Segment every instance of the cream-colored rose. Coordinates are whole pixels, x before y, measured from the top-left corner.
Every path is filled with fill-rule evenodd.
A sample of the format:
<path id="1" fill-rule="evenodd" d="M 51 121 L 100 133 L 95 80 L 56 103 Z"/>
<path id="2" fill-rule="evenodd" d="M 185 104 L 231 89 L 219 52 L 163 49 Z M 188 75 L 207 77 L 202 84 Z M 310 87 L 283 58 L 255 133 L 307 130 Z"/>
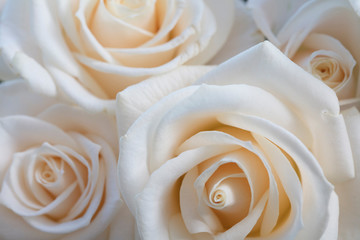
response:
<path id="1" fill-rule="evenodd" d="M 270 41 L 276 45 L 290 58 L 304 69 L 333 89 L 337 94 L 340 99 L 346 99 L 358 97 L 360 93 L 358 89 L 359 69 L 356 65 L 360 62 L 360 50 L 358 42 L 360 41 L 360 21 L 359 17 L 356 13 L 356 5 L 352 6 L 347 0 L 315 0 L 309 1 L 285 0 L 272 0 L 268 1 L 254 0 L 249 0 L 249 6 L 251 7 L 255 21 L 259 28 Z"/>
<path id="2" fill-rule="evenodd" d="M 339 104 L 335 93 L 319 81 L 314 81 L 312 76 L 300 68 L 267 41 L 246 51 L 205 74 L 201 73 L 210 69 L 178 69 L 178 80 L 169 80 L 167 87 L 160 84 L 163 80 L 154 78 L 133 86 L 118 94 L 118 119 L 125 115 L 132 116 L 124 121 L 131 125 L 120 141 L 120 153 L 118 167 L 120 188 L 125 201 L 136 218 L 139 233 L 143 239 L 322 239 L 337 239 L 338 219 L 338 201 L 333 186 L 327 181 L 342 182 L 353 177 L 354 169 L 351 149 L 343 117 L 339 112 Z M 196 73 L 203 76 L 191 86 L 183 87 L 178 84 L 180 77 L 185 85 L 190 85 Z M 136 94 L 141 88 L 142 94 Z"/>
<path id="3" fill-rule="evenodd" d="M 150 76 L 167 72 L 183 64 L 203 64 L 212 58 L 225 42 L 232 26 L 234 15 L 234 0 L 219 1 L 215 0 L 128 0 L 124 1 L 114 0 L 11 0 L 6 2 L 1 18 L 0 29 L 0 47 L 2 51 L 2 64 L 0 64 L 0 79 L 13 78 L 10 70 L 26 79 L 35 90 L 52 96 L 58 92 L 79 105 L 93 111 L 114 110 L 114 99 L 117 92 Z"/>
<path id="4" fill-rule="evenodd" d="M 114 229 L 120 233 L 121 223 L 132 222 L 131 218 L 126 218 L 126 207 L 121 207 L 120 194 L 117 187 L 116 166 L 118 150 L 117 143 L 115 120 L 104 114 L 90 114 L 80 109 L 61 104 L 53 99 L 35 94 L 28 89 L 25 82 L 16 80 L 0 84 L 0 152 L 0 239 L 6 240 L 15 239 L 19 240 L 80 239 L 117 239 L 121 235 L 113 236 Z M 117 217 L 117 222 L 112 223 L 113 217 Z M 128 233 L 124 229 L 123 236 Z"/>

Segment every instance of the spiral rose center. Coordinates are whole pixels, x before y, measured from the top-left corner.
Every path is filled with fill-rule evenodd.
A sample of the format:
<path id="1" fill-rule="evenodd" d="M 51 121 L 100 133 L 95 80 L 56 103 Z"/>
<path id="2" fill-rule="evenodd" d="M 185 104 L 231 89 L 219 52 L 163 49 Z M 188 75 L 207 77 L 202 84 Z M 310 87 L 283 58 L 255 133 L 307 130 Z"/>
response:
<path id="1" fill-rule="evenodd" d="M 63 172 L 63 165 L 61 170 L 60 168 L 61 160 L 51 157 L 48 158 L 42 157 L 42 162 L 35 172 L 35 176 L 38 183 L 42 184 L 46 184 L 56 182 L 58 178 L 58 174 L 64 173 Z"/>
<path id="2" fill-rule="evenodd" d="M 52 182 L 56 181 L 57 177 L 54 173 L 52 169 L 47 165 L 45 166 L 44 166 L 40 174 L 40 182 Z"/>
<path id="3" fill-rule="evenodd" d="M 74 182 L 76 178 L 73 171 L 70 168 L 66 162 L 58 156 L 46 155 L 39 155 L 36 161 L 34 173 L 35 181 L 54 197 L 56 197 L 62 193 L 66 189 Z"/>
<path id="4" fill-rule="evenodd" d="M 207 192 L 208 200 L 204 199 L 208 206 L 213 209 L 214 212 L 222 222 L 225 228 L 229 228 L 242 219 L 247 215 L 250 208 L 251 196 L 251 192 L 247 178 L 244 172 L 240 169 L 238 165 L 234 163 L 225 161 L 210 177 L 205 183 L 205 187 Z"/>
<path id="5" fill-rule="evenodd" d="M 224 192 L 225 191 L 220 190 L 216 190 L 212 195 L 214 195 L 211 198 L 212 201 L 211 201 L 214 205 L 218 205 L 223 206 L 226 200 L 226 196 Z"/>
<path id="6" fill-rule="evenodd" d="M 326 56 L 318 56 L 314 58 L 313 58 L 311 62 L 310 62 L 312 70 L 312 74 L 319 79 L 323 81 L 332 87 L 336 87 L 339 83 L 341 83 L 344 78 L 344 72 L 340 64 L 336 59 Z"/>
<path id="7" fill-rule="evenodd" d="M 314 76 L 336 91 L 339 97 L 340 89 L 343 96 L 350 94 L 350 96 L 354 88 L 353 84 L 354 80 L 352 75 L 356 62 L 350 52 L 336 39 L 328 35 L 323 34 L 313 33 L 306 38 L 297 52 L 292 58 L 292 60 Z"/>

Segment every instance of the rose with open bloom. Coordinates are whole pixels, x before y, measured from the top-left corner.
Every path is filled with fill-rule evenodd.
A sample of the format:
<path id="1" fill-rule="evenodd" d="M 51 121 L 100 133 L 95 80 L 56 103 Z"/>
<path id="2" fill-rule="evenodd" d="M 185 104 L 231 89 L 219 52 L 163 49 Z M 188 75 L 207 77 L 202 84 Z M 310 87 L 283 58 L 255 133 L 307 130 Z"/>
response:
<path id="1" fill-rule="evenodd" d="M 116 174 L 117 142 L 115 120 L 103 114 L 90 114 L 80 109 L 61 104 L 54 99 L 36 94 L 29 90 L 24 82 L 15 80 L 7 83 L 2 83 L 0 87 L 0 152 L 0 239 L 34 240 L 65 239 L 112 239 L 114 231 L 119 231 L 124 220 L 131 223 L 131 219 L 120 219 L 124 214 L 117 185 Z M 112 227 L 112 219 L 117 216 L 116 226 Z"/>
<path id="2" fill-rule="evenodd" d="M 359 97 L 358 83 L 359 75 L 359 69 L 357 66 L 360 62 L 360 22 L 359 16 L 356 11 L 356 1 L 340 0 L 271 0 L 267 1 L 255 0 L 249 0 L 248 4 L 251 7 L 255 22 L 266 37 L 296 63 L 314 76 L 322 81 L 334 90 L 340 99 L 347 99 Z"/>
<path id="3" fill-rule="evenodd" d="M 83 107 L 94 111 L 113 110 L 115 103 L 114 99 L 117 92 L 150 76 L 167 72 L 185 63 L 202 64 L 211 59 L 224 43 L 232 26 L 234 15 L 234 0 L 217 1 L 217 0 L 100 0 L 94 1 L 82 0 L 8 0 L 1 15 L 0 34 L 0 47 L 2 51 L 0 78 L 4 80 L 12 77 L 15 72 L 29 82 L 35 90 L 52 96 L 57 92 Z"/>
<path id="4" fill-rule="evenodd" d="M 178 81 L 191 82 L 195 71 L 180 71 L 178 77 L 164 86 L 161 80 L 155 78 L 133 86 L 118 94 L 118 117 L 132 113 L 133 118 L 125 120 L 133 123 L 120 141 L 120 152 L 118 165 L 120 189 L 129 209 L 136 218 L 139 234 L 144 239 L 337 239 L 338 219 L 338 200 L 331 183 L 343 182 L 353 177 L 354 167 L 351 149 L 343 117 L 339 112 L 339 104 L 335 93 L 292 62 L 270 43 L 265 42 L 246 51 L 202 76 L 193 86 L 181 87 Z M 141 88 L 142 94 L 134 94 Z M 149 101 L 155 105 L 149 106 Z"/>

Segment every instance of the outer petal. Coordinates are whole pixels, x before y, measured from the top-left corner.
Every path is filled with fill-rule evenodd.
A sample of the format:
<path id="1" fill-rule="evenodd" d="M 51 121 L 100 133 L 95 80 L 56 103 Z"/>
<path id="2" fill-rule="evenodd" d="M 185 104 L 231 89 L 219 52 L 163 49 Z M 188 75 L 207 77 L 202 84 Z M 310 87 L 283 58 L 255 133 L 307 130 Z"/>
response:
<path id="1" fill-rule="evenodd" d="M 319 239 L 325 231 L 330 219 L 329 203 L 331 195 L 333 191 L 333 187 L 326 179 L 320 166 L 312 154 L 303 144 L 298 138 L 289 132 L 270 121 L 260 118 L 247 115 L 235 114 L 231 115 L 227 116 L 224 116 L 219 119 L 221 122 L 253 132 L 254 132 L 270 140 L 291 156 L 299 168 L 304 192 L 303 193 L 304 202 L 303 203 L 303 214 L 304 228 L 298 233 L 297 237 L 300 239 Z M 317 217 L 315 220 L 313 216 L 314 213 Z M 324 220 L 319 221 L 320 218 Z"/>
<path id="2" fill-rule="evenodd" d="M 205 48 L 203 52 L 196 56 L 187 63 L 190 64 L 201 64 L 205 63 L 213 57 L 221 48 L 227 41 L 229 35 L 234 24 L 235 16 L 235 11 L 237 10 L 235 7 L 236 1 L 232 0 L 216 1 L 218 0 L 205 0 L 204 2 L 206 3 L 215 18 L 216 31 L 210 41 L 209 45 Z M 203 28 L 210 27 L 211 23 L 204 19 Z"/>
<path id="3" fill-rule="evenodd" d="M 1 239 L 17 239 L 40 240 L 55 240 L 58 236 L 51 234 L 45 233 L 37 230 L 33 228 L 20 217 L 16 215 L 10 210 L 0 205 L 0 212 L 1 216 L 0 221 L 0 235 Z M 16 229 L 13 227 L 16 226 Z"/>
<path id="4" fill-rule="evenodd" d="M 11 64 L 16 71 L 21 77 L 29 82 L 29 84 L 33 89 L 41 94 L 52 96 L 56 96 L 56 86 L 48 72 L 40 64 L 30 57 L 25 54 L 21 52 L 17 52 L 12 60 Z"/>
<path id="5" fill-rule="evenodd" d="M 118 175 L 120 186 L 120 190 L 125 201 L 133 215 L 136 216 L 135 195 L 139 193 L 145 186 L 150 176 L 147 161 L 147 156 L 152 149 L 148 149 L 148 144 L 147 140 L 150 134 L 162 117 L 163 111 L 167 111 L 179 102 L 185 97 L 191 95 L 199 87 L 188 87 L 171 94 L 172 98 L 167 100 L 164 104 L 160 105 L 158 104 L 154 105 L 153 110 L 147 112 L 139 117 L 136 121 L 138 128 L 134 127 L 130 128 L 127 134 L 120 138 L 120 145 L 118 169 Z M 135 152 L 137 156 L 133 156 Z"/>
<path id="6" fill-rule="evenodd" d="M 101 148 L 101 153 L 105 162 L 106 170 L 105 168 L 106 176 L 105 186 L 104 193 L 104 200 L 103 204 L 98 212 L 94 214 L 94 216 L 91 220 L 91 224 L 84 228 L 63 238 L 63 240 L 81 239 L 82 240 L 93 239 L 97 239 L 96 237 L 105 230 L 108 225 L 112 222 L 113 218 L 118 212 L 122 203 L 118 189 L 116 179 L 116 174 L 115 170 L 116 166 L 116 157 L 113 152 L 109 145 L 102 139 L 94 136 L 93 138 L 96 142 L 100 144 Z M 121 211 L 126 211 L 126 209 L 122 208 Z"/>
<path id="7" fill-rule="evenodd" d="M 44 142 L 48 142 L 52 143 L 61 144 L 72 148 L 76 148 L 76 145 L 72 138 L 71 138 L 65 133 L 60 129 L 55 126 L 40 120 L 33 118 L 25 116 L 8 116 L 0 120 L 0 139 L 2 143 L 7 148 L 0 148 L 1 152 L 0 173 L 0 181 L 2 182 L 5 173 L 12 159 L 12 155 L 16 152 L 20 152 L 34 146 L 40 145 Z M 38 134 L 40 131 L 42 134 Z"/>
<path id="8" fill-rule="evenodd" d="M 2 56 L 4 60 L 7 64 L 11 63 L 11 62 L 17 51 L 23 51 L 28 55 L 33 57 L 37 62 L 41 62 L 40 53 L 32 33 L 31 30 L 31 6 L 32 2 L 28 0 L 16 0 L 12 1 L 7 1 L 3 8 L 1 16 L 0 31 L 0 47 L 2 51 Z M 18 14 L 14 14 L 15 11 Z M 21 18 L 17 17 L 21 15 Z"/>
<path id="9" fill-rule="evenodd" d="M 322 166 L 328 178 L 335 182 L 339 182 L 347 180 L 354 176 L 354 169 L 349 141 L 342 115 L 339 114 L 339 103 L 335 93 L 323 83 L 319 81 L 295 64 L 280 52 L 278 49 L 268 42 L 264 42 L 233 58 L 214 70 L 202 77 L 197 84 L 205 83 L 218 85 L 239 84 L 247 84 L 259 87 L 266 90 L 281 99 L 285 99 L 291 108 L 302 113 L 301 119 L 306 123 L 313 134 L 313 143 L 304 143 L 312 146 L 312 150 Z M 328 146 L 332 146 L 335 144 L 337 148 L 328 149 Z"/>
<path id="10" fill-rule="evenodd" d="M 116 110 L 119 135 L 121 136 L 125 134 L 130 125 L 145 111 L 162 98 L 179 89 L 189 86 L 214 67 L 209 66 L 182 66 L 171 72 L 158 76 L 156 76 L 137 84 L 129 87 L 117 94 L 117 105 Z"/>
<path id="11" fill-rule="evenodd" d="M 339 199 L 336 193 L 334 192 L 333 192 L 330 198 L 329 207 L 328 205 L 329 216 L 329 220 L 328 225 L 323 234 L 320 240 L 327 240 L 334 239 L 334 240 L 338 239 L 339 219 Z M 339 239 L 345 239 L 343 238 L 339 237 L 341 238 Z"/>
<path id="12" fill-rule="evenodd" d="M 360 217 L 360 209 L 359 205 L 360 199 L 360 190 L 359 192 L 360 177 L 360 115 L 359 111 L 355 108 L 351 108 L 343 112 L 345 121 L 346 122 L 353 153 L 355 164 L 355 170 L 356 174 L 354 179 L 343 183 L 335 185 L 335 190 L 339 196 L 340 206 L 339 233 L 339 239 L 346 240 L 350 240 L 355 239 L 359 236 L 360 232 L 358 225 Z"/>
<path id="13" fill-rule="evenodd" d="M 106 111 L 104 112 L 114 113 L 115 104 L 115 100 L 101 99 L 95 96 L 83 86 L 72 76 L 64 72 L 59 69 L 50 67 L 49 70 L 54 78 L 56 80 L 57 84 L 64 94 L 66 98 L 72 101 L 90 111 L 95 112 L 101 112 Z"/>
<path id="14" fill-rule="evenodd" d="M 295 52 L 309 33 L 312 32 L 327 34 L 339 40 L 350 52 L 358 62 L 360 58 L 359 47 L 356 43 L 360 38 L 360 31 L 358 27 L 359 16 L 355 14 L 347 0 L 332 0 L 328 1 L 320 0 L 312 0 L 305 4 L 286 24 L 277 35 L 279 41 L 284 52 L 291 58 Z M 348 28 L 340 28 L 344 25 L 348 25 Z"/>
<path id="15" fill-rule="evenodd" d="M 38 118 L 54 125 L 66 132 L 71 132 L 90 133 L 93 135 L 102 136 L 111 147 L 115 155 L 117 155 L 118 143 L 116 132 L 113 131 L 116 127 L 115 122 L 113 118 L 105 114 L 98 114 L 90 113 L 81 109 L 75 107 L 71 107 L 67 105 L 58 104 L 50 107 L 37 116 Z"/>

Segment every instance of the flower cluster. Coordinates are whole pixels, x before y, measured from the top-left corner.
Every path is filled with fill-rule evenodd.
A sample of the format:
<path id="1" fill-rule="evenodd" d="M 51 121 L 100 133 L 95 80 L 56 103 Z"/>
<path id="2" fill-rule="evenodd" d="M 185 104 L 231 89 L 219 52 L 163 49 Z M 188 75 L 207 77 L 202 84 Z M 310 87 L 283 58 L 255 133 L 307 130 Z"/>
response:
<path id="1" fill-rule="evenodd" d="M 64 240 L 207 239 L 228 240 L 236 239 L 356 240 L 360 234 L 360 176 L 360 67 L 360 4 L 355 0 L 50 0 L 0 0 L 0 240 Z"/>

